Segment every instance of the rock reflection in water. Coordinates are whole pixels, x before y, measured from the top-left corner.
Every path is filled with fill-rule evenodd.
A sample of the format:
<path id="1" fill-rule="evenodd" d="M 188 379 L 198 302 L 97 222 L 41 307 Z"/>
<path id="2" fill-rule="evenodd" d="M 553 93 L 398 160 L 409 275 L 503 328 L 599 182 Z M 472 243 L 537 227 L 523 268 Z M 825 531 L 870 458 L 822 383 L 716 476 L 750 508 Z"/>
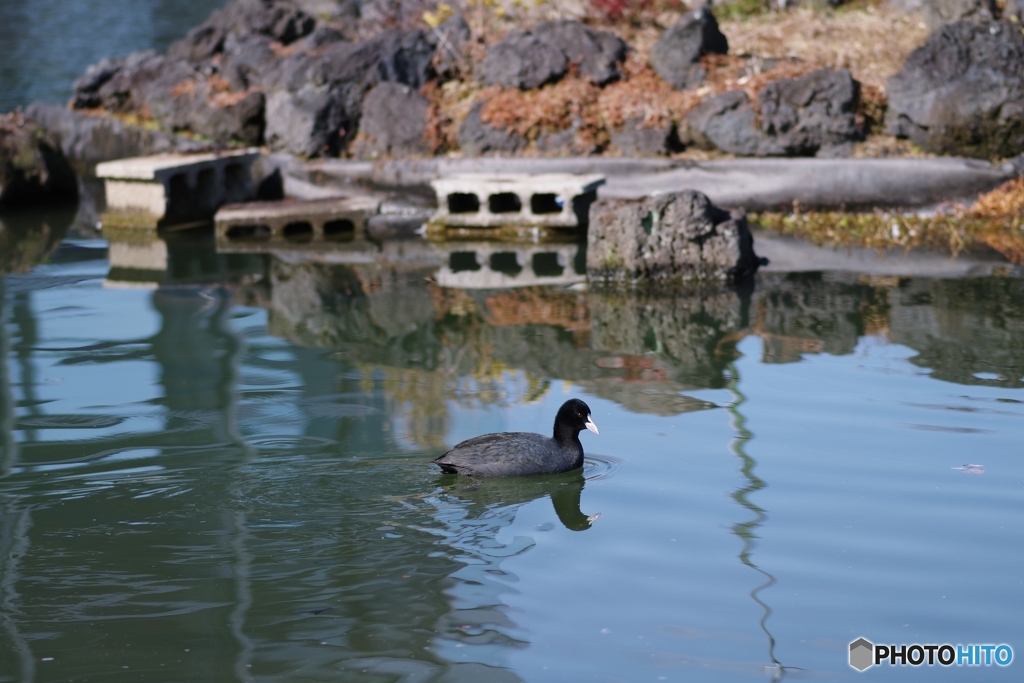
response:
<path id="1" fill-rule="evenodd" d="M 395 410 L 404 415 L 405 429 L 418 446 L 440 448 L 437 436 L 446 432 L 445 403 L 504 405 L 539 398 L 549 389 L 549 378 L 565 379 L 636 411 L 670 415 L 714 406 L 680 393 L 688 390 L 724 386 L 723 368 L 735 357 L 734 343 L 742 337 L 750 297 L 730 289 L 716 290 L 703 296 L 651 297 L 605 295 L 558 288 L 527 287 L 502 290 L 444 288 L 429 280 L 434 270 L 429 266 L 411 268 L 288 262 L 274 257 L 270 266 L 270 332 L 304 346 L 333 349 L 352 362 L 381 371 Z M 522 379 L 509 385 L 510 371 Z"/>
<path id="2" fill-rule="evenodd" d="M 27 272 L 40 263 L 44 262 L 65 237 L 74 217 L 74 209 L 46 212 L 27 212 L 5 213 L 0 216 L 0 276 L 9 273 L 22 273 Z"/>
<path id="3" fill-rule="evenodd" d="M 1013 279 L 953 280 L 906 279 L 838 273 L 763 274 L 753 291 L 724 288 L 681 294 L 619 294 L 532 287 L 498 290 L 445 288 L 429 280 L 434 266 L 406 267 L 293 263 L 274 258 L 270 267 L 271 332 L 305 346 L 334 349 L 355 363 L 382 371 L 393 410 L 402 417 L 413 444 L 437 449 L 447 425 L 445 402 L 503 404 L 534 400 L 548 391 L 550 379 L 563 379 L 636 412 L 669 415 L 716 407 L 686 392 L 727 386 L 726 366 L 737 357 L 736 344 L 748 334 L 759 336 L 764 363 L 798 362 L 806 353 L 850 354 L 864 335 L 880 335 L 919 351 L 913 362 L 950 381 L 1019 386 L 1024 370 L 1022 282 Z M 521 382 L 509 384 L 509 373 L 518 373 Z"/>
<path id="4" fill-rule="evenodd" d="M 1024 386 L 1024 281 L 1013 278 L 986 278 L 940 279 L 867 276 L 847 273 L 804 273 L 787 275 L 765 274 L 757 287 L 751 331 L 762 339 L 762 361 L 770 363 L 798 362 L 807 353 L 851 354 L 862 336 L 873 335 L 910 347 L 918 353 L 910 361 L 920 367 L 930 369 L 935 378 L 963 384 L 983 384 L 1013 388 Z"/>

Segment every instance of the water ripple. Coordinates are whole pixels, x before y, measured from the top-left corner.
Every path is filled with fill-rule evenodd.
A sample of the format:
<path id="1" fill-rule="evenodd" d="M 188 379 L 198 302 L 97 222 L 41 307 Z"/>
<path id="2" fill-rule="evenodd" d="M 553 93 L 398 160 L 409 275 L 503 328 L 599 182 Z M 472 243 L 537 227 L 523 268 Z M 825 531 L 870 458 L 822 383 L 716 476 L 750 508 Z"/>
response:
<path id="1" fill-rule="evenodd" d="M 601 455 L 586 455 L 584 463 L 584 476 L 587 481 L 592 482 L 597 482 L 609 478 L 621 470 L 624 465 L 624 460 L 613 456 Z"/>

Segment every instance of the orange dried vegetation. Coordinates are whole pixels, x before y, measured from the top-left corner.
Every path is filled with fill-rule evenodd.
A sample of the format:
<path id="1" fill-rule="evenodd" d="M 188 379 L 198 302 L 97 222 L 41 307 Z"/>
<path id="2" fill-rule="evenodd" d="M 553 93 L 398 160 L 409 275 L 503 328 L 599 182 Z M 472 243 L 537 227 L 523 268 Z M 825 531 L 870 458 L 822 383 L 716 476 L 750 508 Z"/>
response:
<path id="1" fill-rule="evenodd" d="M 1010 261 L 1017 264 L 1024 263 L 1024 178 L 1019 177 L 1005 183 L 991 192 L 981 195 L 969 211 L 970 216 L 987 222 L 987 227 L 980 230 L 979 239 L 986 244 L 999 252 Z"/>
<path id="2" fill-rule="evenodd" d="M 174 85 L 170 93 L 175 100 L 183 96 L 188 96 L 190 99 L 194 97 L 196 92 L 197 84 L 194 79 L 189 78 Z"/>
<path id="3" fill-rule="evenodd" d="M 570 331 L 589 330 L 591 325 L 586 297 L 566 292 L 552 292 L 541 289 L 525 288 L 502 293 L 487 298 L 486 303 L 489 314 L 489 324 L 496 326 L 535 324 L 554 325 Z"/>
<path id="4" fill-rule="evenodd" d="M 582 129 L 593 130 L 599 125 L 595 107 L 600 89 L 574 73 L 557 82 L 535 90 L 523 91 L 516 88 L 487 88 L 479 94 L 485 103 L 481 111 L 481 119 L 494 127 L 510 131 L 528 139 L 535 139 L 544 133 L 561 131 L 570 128 L 577 117 L 582 120 Z"/>
<path id="5" fill-rule="evenodd" d="M 971 207 L 970 212 L 973 216 L 980 218 L 1024 217 L 1024 178 L 1019 177 L 1005 183 L 991 192 L 980 195 L 978 201 Z"/>

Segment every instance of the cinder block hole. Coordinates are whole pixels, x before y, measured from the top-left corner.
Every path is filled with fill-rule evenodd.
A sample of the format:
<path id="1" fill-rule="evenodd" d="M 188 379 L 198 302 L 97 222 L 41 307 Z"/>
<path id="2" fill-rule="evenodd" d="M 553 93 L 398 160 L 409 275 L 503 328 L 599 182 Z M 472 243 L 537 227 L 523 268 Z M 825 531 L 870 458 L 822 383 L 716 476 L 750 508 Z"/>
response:
<path id="1" fill-rule="evenodd" d="M 226 166 L 224 173 L 225 195 L 225 200 L 229 202 L 242 201 L 248 198 L 248 191 L 249 182 L 245 165 L 234 163 Z"/>
<path id="2" fill-rule="evenodd" d="M 473 213 L 479 212 L 480 208 L 480 201 L 478 195 L 471 193 L 452 193 L 448 195 L 448 210 L 450 214 Z"/>
<path id="3" fill-rule="evenodd" d="M 564 268 L 559 262 L 558 254 L 554 252 L 541 252 L 533 255 L 532 260 L 532 267 L 536 276 L 541 277 L 555 277 L 560 276 L 564 273 Z"/>
<path id="4" fill-rule="evenodd" d="M 215 210 L 221 201 L 221 188 L 217 186 L 216 171 L 212 168 L 208 168 L 200 171 L 197 177 L 196 198 L 195 207 L 203 212 Z"/>
<path id="5" fill-rule="evenodd" d="M 180 212 L 185 208 L 184 205 L 189 202 L 191 193 L 189 187 L 187 174 L 183 173 L 172 175 L 168 182 L 168 208 L 171 213 Z"/>
<path id="6" fill-rule="evenodd" d="M 313 227 L 311 223 L 304 221 L 297 221 L 285 225 L 283 229 L 283 236 L 286 240 L 296 242 L 307 242 L 312 240 L 313 236 Z"/>
<path id="7" fill-rule="evenodd" d="M 520 198 L 515 193 L 498 193 L 489 196 L 488 201 L 488 207 L 490 212 L 495 214 L 506 213 L 517 213 L 521 211 L 522 207 Z"/>
<path id="8" fill-rule="evenodd" d="M 490 266 L 491 270 L 505 274 L 512 277 L 516 276 L 522 271 L 522 267 L 519 262 L 516 252 L 495 252 L 490 257 Z"/>
<path id="9" fill-rule="evenodd" d="M 355 239 L 355 224 L 350 219 L 339 219 L 326 222 L 323 227 L 324 235 L 324 239 L 332 241 L 350 241 Z"/>
<path id="10" fill-rule="evenodd" d="M 532 214 L 553 214 L 562 213 L 564 202 L 558 195 L 549 193 L 532 195 L 530 202 Z"/>
<path id="11" fill-rule="evenodd" d="M 461 252 L 451 252 L 449 259 L 449 268 L 454 273 L 468 271 L 478 271 L 481 267 L 477 260 L 476 252 L 463 251 Z"/>
<path id="12" fill-rule="evenodd" d="M 242 224 L 231 226 L 226 232 L 227 239 L 250 240 L 266 240 L 270 238 L 272 234 L 272 230 L 269 226 L 261 224 Z"/>

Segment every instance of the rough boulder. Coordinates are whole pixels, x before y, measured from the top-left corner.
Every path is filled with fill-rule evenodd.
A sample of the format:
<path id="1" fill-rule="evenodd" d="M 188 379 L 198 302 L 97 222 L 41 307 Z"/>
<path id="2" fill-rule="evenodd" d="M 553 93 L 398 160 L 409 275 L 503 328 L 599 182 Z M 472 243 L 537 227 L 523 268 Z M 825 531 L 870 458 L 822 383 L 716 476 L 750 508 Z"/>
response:
<path id="1" fill-rule="evenodd" d="M 977 24 L 967 20 L 944 26 L 933 33 L 924 45 L 912 52 L 901 70 L 888 81 L 888 109 L 886 121 L 888 133 L 911 139 L 917 145 L 930 152 L 986 158 L 1013 156 L 1024 152 L 1024 36 L 1017 25 L 1009 22 Z"/>
<path id="2" fill-rule="evenodd" d="M 624 284 L 670 284 L 679 282 L 713 280 L 739 280 L 755 272 L 760 263 L 753 250 L 753 240 L 743 211 L 728 212 L 715 206 L 702 193 L 688 190 L 634 200 L 599 200 L 590 207 L 587 252 L 587 271 L 591 281 Z"/>

